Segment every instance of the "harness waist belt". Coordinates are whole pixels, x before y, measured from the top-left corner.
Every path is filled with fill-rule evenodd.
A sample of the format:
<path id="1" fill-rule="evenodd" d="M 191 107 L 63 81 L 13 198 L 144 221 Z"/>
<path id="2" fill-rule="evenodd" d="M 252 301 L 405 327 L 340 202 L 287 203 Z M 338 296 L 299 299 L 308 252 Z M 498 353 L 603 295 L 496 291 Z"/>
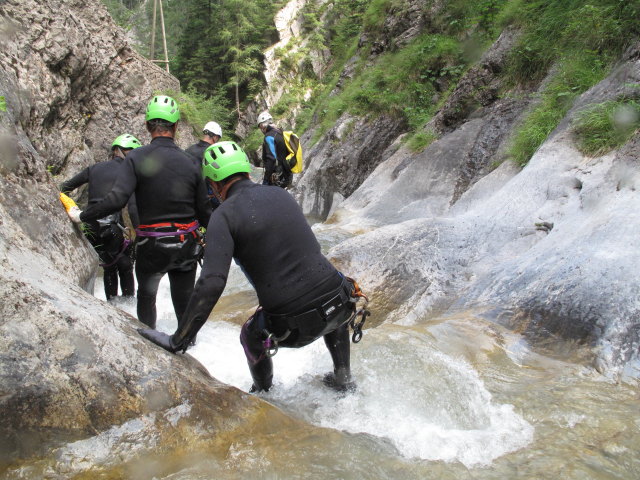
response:
<path id="1" fill-rule="evenodd" d="M 289 330 L 300 329 L 301 326 L 310 322 L 320 320 L 324 322 L 328 321 L 334 314 L 340 312 L 345 305 L 352 304 L 350 300 L 352 287 L 348 282 L 344 282 L 341 286 L 333 292 L 329 294 L 329 298 L 320 305 L 305 312 L 295 315 L 288 315 L 286 314 L 276 315 L 264 312 L 267 320 L 275 326 L 281 326 L 285 325 Z"/>
<path id="2" fill-rule="evenodd" d="M 199 228 L 199 222 L 196 220 L 188 224 L 172 223 L 159 223 L 148 225 L 140 225 L 136 230 L 136 235 L 142 237 L 159 237 L 178 236 L 193 232 Z M 178 230 L 168 231 L 158 231 L 159 228 L 175 228 Z M 150 231 L 143 229 L 155 229 Z"/>

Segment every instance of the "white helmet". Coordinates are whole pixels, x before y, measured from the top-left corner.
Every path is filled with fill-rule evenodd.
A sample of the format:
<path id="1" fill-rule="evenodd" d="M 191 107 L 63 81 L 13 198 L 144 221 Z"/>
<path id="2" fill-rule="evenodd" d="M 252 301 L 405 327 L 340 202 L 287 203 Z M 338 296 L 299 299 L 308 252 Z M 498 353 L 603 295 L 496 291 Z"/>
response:
<path id="1" fill-rule="evenodd" d="M 216 136 L 222 137 L 222 130 L 219 124 L 215 122 L 211 121 L 213 122 L 209 122 L 204 126 L 203 131 L 206 135 L 208 131 L 211 135 L 218 135 Z"/>
<path id="2" fill-rule="evenodd" d="M 268 122 L 273 120 L 272 116 L 271 115 L 268 111 L 264 111 L 258 115 L 257 122 L 259 126 L 262 123 Z"/>

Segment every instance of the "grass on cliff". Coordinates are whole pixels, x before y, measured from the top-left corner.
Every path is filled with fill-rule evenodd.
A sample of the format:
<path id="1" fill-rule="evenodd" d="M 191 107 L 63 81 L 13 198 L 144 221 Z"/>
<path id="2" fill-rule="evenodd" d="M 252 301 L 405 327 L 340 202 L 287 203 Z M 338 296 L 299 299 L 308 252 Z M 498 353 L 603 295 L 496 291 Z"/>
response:
<path id="1" fill-rule="evenodd" d="M 538 98 L 515 133 L 508 154 L 518 165 L 525 165 L 538 148 L 563 119 L 577 97 L 604 78 L 626 47 L 640 37 L 640 0 L 593 0 L 587 3 L 582 0 L 481 0 L 474 2 L 459 0 L 444 0 L 429 18 L 429 28 L 409 44 L 399 49 L 389 48 L 377 57 L 370 57 L 371 44 L 360 44 L 356 50 L 354 41 L 342 42 L 351 47 L 355 64 L 351 78 L 342 78 L 340 88 L 336 89 L 337 75 L 327 77 L 312 99 L 306 103 L 299 123 L 302 131 L 313 123 L 320 124 L 313 141 L 319 139 L 345 111 L 360 116 L 385 114 L 393 116 L 405 124 L 408 132 L 408 146 L 416 152 L 434 140 L 433 133 L 424 131 L 424 127 L 453 90 L 465 71 L 478 57 L 469 56 L 467 46 L 474 42 L 480 53 L 509 25 L 520 30 L 520 38 L 510 55 L 507 69 L 501 73 L 507 87 L 504 92 L 535 89 L 545 79 L 544 85 L 536 94 Z M 375 0 L 370 2 L 359 17 L 365 36 L 356 35 L 352 24 L 351 39 L 377 38 L 389 16 L 401 14 L 408 4 L 405 0 Z"/>
<path id="2" fill-rule="evenodd" d="M 307 103 L 298 124 L 304 129 L 314 123 L 319 125 L 314 137 L 315 142 L 346 112 L 360 116 L 385 114 L 395 117 L 412 134 L 409 138 L 410 149 L 420 150 L 434 140 L 432 132 L 423 132 L 424 127 L 447 97 L 456 83 L 475 58 L 468 47 L 473 43 L 480 51 L 493 41 L 500 31 L 495 27 L 497 17 L 507 0 L 480 0 L 473 2 L 462 0 L 445 0 L 437 9 L 437 15 L 430 17 L 430 28 L 401 48 L 387 47 L 384 52 L 372 60 L 369 54 L 374 45 L 369 42 L 362 43 L 363 38 L 376 39 L 385 27 L 387 18 L 405 13 L 410 4 L 405 0 L 375 0 L 367 3 L 359 18 L 362 27 L 355 29 L 352 23 L 347 35 L 341 35 L 342 45 L 341 52 L 350 52 L 344 58 L 345 62 L 335 62 L 341 69 L 325 78 L 312 100 Z M 340 87 L 336 89 L 339 74 L 347 59 L 354 63 L 352 76 L 340 79 Z"/>
<path id="3" fill-rule="evenodd" d="M 610 101 L 592 105 L 583 110 L 577 115 L 573 125 L 573 131 L 576 137 L 576 143 L 580 151 L 586 155 L 593 156 L 602 155 L 625 144 L 640 127 L 640 103 L 636 100 L 622 99 L 615 101 Z"/>
<path id="4" fill-rule="evenodd" d="M 207 122 L 212 121 L 219 123 L 222 128 L 224 138 L 233 133 L 233 120 L 232 113 L 227 101 L 222 93 L 214 94 L 208 98 L 198 93 L 191 89 L 184 92 L 178 92 L 170 90 L 155 93 L 158 95 L 167 95 L 175 99 L 178 103 L 181 115 L 181 121 L 189 124 L 192 129 L 194 135 L 197 137 L 201 136 L 203 127 Z"/>
<path id="5" fill-rule="evenodd" d="M 516 25 L 523 33 L 516 47 L 512 50 L 505 75 L 513 86 L 536 85 L 547 77 L 547 83 L 539 94 L 539 102 L 530 111 L 515 133 L 508 154 L 518 164 L 523 167 L 564 117 L 576 98 L 605 77 L 626 47 L 640 36 L 640 0 L 595 0 L 586 4 L 581 0 L 514 0 L 507 5 L 499 20 L 504 25 Z"/>

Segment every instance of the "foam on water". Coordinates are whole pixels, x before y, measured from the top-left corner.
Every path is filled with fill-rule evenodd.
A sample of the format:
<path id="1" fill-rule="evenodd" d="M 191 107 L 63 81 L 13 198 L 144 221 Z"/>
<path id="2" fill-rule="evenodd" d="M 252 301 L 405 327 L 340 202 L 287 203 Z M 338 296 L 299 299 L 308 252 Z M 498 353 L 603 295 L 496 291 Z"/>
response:
<path id="1" fill-rule="evenodd" d="M 520 449 L 532 441 L 534 428 L 508 405 L 496 402 L 473 367 L 463 359 L 453 357 L 437 350 L 429 332 L 396 324 L 384 325 L 366 331 L 362 342 L 352 347 L 352 371 L 358 386 L 354 393 L 340 394 L 324 387 L 321 377 L 332 369 L 331 359 L 322 339 L 301 349 L 281 349 L 274 358 L 274 388 L 261 396 L 290 414 L 316 425 L 357 433 L 366 433 L 391 442 L 403 457 L 428 460 L 459 461 L 468 467 L 486 465 L 506 453 Z M 240 326 L 226 321 L 208 321 L 199 332 L 197 345 L 188 351 L 204 365 L 215 378 L 248 392 L 252 382 L 242 347 L 239 341 Z M 167 333 L 174 333 L 176 322 L 170 297 L 167 277 L 161 281 L 158 297 L 158 329 Z M 249 286 L 242 277 L 232 273 L 230 290 L 236 292 Z M 135 303 L 116 300 L 116 304 L 135 315 Z M 97 281 L 96 294 L 102 294 L 102 287 Z"/>

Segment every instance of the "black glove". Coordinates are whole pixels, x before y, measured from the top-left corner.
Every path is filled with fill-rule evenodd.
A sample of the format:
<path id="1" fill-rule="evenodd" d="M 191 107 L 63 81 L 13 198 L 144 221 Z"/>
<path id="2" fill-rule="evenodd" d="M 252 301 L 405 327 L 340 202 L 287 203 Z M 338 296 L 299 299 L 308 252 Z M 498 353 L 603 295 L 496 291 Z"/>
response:
<path id="1" fill-rule="evenodd" d="M 172 336 L 154 329 L 146 328 L 142 329 L 137 329 L 138 333 L 145 338 L 149 340 L 153 343 L 172 353 L 174 353 L 180 349 L 172 340 Z"/>

